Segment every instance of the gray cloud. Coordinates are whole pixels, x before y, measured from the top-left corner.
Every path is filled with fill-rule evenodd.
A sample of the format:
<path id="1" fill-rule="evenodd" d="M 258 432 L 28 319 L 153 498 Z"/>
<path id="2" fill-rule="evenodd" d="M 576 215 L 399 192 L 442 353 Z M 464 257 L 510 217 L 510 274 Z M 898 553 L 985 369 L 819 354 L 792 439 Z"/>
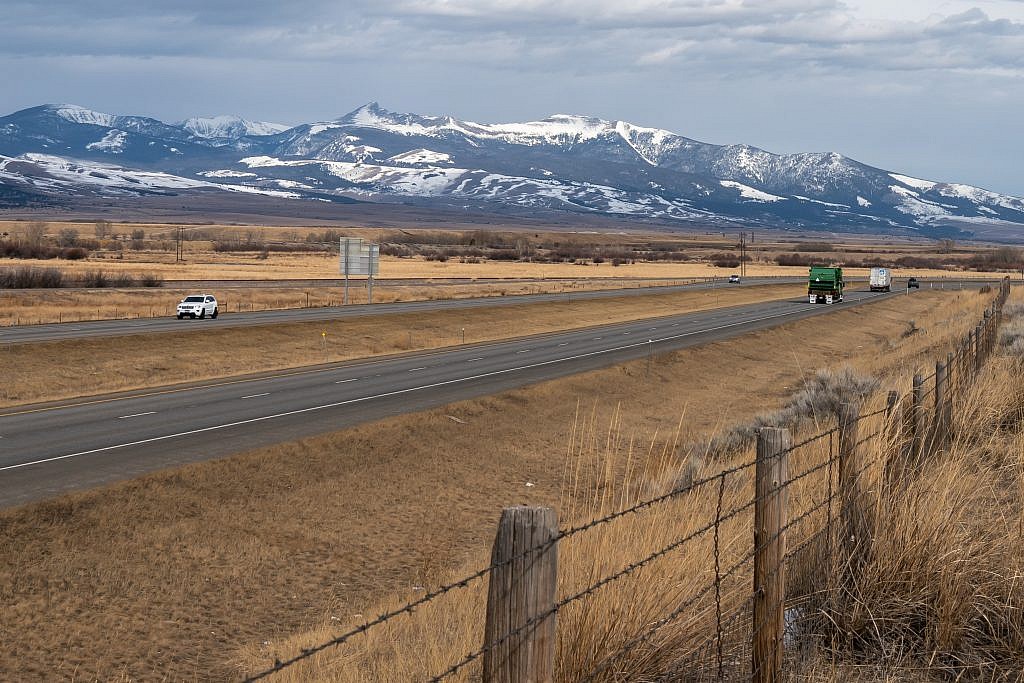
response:
<path id="1" fill-rule="evenodd" d="M 868 162 L 1024 194 L 1024 173 L 1016 169 L 1023 130 L 1009 113 L 1024 107 L 1024 2 L 950 0 L 945 14 L 934 13 L 926 2 L 906 1 L 892 18 L 880 3 L 832 0 L 394 0 L 216 1 L 96 0 L 6 1 L 0 32 L 0 68 L 16 77 L 0 94 L 4 110 L 51 101 L 74 101 L 94 108 L 172 118 L 226 111 L 289 123 L 338 115 L 372 98 L 394 108 L 488 120 L 521 119 L 565 110 L 628 119 L 716 142 L 747 142 L 778 151 L 836 149 Z"/>

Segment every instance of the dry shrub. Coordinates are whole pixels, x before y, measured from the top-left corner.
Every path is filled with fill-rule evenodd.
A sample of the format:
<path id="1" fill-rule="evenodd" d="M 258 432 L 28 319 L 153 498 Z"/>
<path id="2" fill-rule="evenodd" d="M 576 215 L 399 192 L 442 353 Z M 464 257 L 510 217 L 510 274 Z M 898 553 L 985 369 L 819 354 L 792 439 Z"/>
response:
<path id="1" fill-rule="evenodd" d="M 785 427 L 794 429 L 810 421 L 820 423 L 836 413 L 842 403 L 860 403 L 877 389 L 879 382 L 877 378 L 860 375 L 848 365 L 836 370 L 828 369 L 819 370 L 815 375 L 806 381 L 804 387 L 792 396 L 782 408 L 774 412 L 757 415 L 750 422 L 735 426 L 714 436 L 703 444 L 689 445 L 689 452 L 707 454 L 732 453 L 750 446 L 756 438 L 757 432 L 761 427 Z"/>
<path id="2" fill-rule="evenodd" d="M 55 268 L 40 268 L 28 266 L 0 269 L 0 289 L 58 288 L 64 286 L 64 280 L 62 272 Z"/>

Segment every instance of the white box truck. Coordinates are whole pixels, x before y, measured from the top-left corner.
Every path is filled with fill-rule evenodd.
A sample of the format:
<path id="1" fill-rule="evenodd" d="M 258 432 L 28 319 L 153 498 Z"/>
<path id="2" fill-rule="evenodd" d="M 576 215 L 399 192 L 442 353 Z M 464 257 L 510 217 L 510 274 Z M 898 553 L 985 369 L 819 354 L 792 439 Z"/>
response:
<path id="1" fill-rule="evenodd" d="M 875 292 L 882 291 L 889 292 L 891 288 L 891 273 L 889 269 L 876 267 L 871 269 L 869 283 L 870 291 Z"/>

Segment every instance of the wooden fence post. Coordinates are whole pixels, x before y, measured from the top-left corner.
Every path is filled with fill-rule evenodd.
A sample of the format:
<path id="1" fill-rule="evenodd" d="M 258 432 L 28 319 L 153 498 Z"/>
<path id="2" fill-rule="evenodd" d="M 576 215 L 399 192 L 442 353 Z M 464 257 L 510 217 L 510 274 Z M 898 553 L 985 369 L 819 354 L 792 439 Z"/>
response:
<path id="1" fill-rule="evenodd" d="M 987 308 L 984 312 L 984 324 L 983 322 L 984 336 L 983 355 L 982 362 L 984 362 L 988 358 L 991 348 L 991 335 L 990 312 Z"/>
<path id="2" fill-rule="evenodd" d="M 912 467 L 916 470 L 920 467 L 922 461 L 925 435 L 923 402 L 924 398 L 923 376 L 919 373 L 915 373 L 913 377 L 912 388 L 911 424 L 911 442 L 910 447 Z"/>
<path id="3" fill-rule="evenodd" d="M 982 360 L 982 324 L 977 324 L 975 330 L 975 359 L 974 357 L 975 365 L 974 371 L 976 375 L 980 373 L 983 361 Z"/>
<path id="4" fill-rule="evenodd" d="M 900 393 L 896 390 L 890 390 L 887 395 L 885 416 L 886 442 L 893 445 L 892 456 L 885 462 L 885 476 L 884 480 L 889 493 L 895 488 L 895 484 L 907 476 L 907 452 L 903 440 L 906 436 L 905 425 L 906 427 L 905 410 L 903 415 L 897 413 L 900 403 Z"/>
<path id="5" fill-rule="evenodd" d="M 754 602 L 753 606 L 752 679 L 754 683 L 774 683 L 781 680 L 784 642 L 785 564 L 786 543 L 783 529 L 787 519 L 787 502 L 788 456 L 791 440 L 787 429 L 765 427 L 758 431 L 755 476 L 754 541 Z"/>
<path id="6" fill-rule="evenodd" d="M 933 455 L 937 450 L 945 447 L 948 434 L 948 427 L 945 422 L 945 404 L 947 399 L 948 381 L 947 369 L 943 361 L 936 361 L 934 380 L 935 384 L 933 414 L 933 429 L 929 455 Z"/>
<path id="7" fill-rule="evenodd" d="M 951 443 L 953 426 L 952 421 L 952 405 L 953 397 L 959 393 L 959 388 L 961 385 L 961 377 L 956 373 L 955 366 L 955 357 L 953 353 L 948 353 L 946 364 L 946 390 L 945 394 L 943 419 L 945 427 L 945 436 L 946 440 L 945 444 L 948 448 Z"/>
<path id="8" fill-rule="evenodd" d="M 842 505 L 842 514 L 844 545 L 850 549 L 851 564 L 856 567 L 861 565 L 869 544 L 867 523 L 864 511 L 864 498 L 862 494 L 861 480 L 863 465 L 859 445 L 859 407 L 855 404 L 845 403 L 840 406 L 838 413 L 839 476 L 840 498 Z"/>
<path id="9" fill-rule="evenodd" d="M 554 676 L 556 625 L 555 605 L 557 582 L 557 544 L 553 540 L 558 533 L 557 516 L 553 509 L 540 507 L 511 507 L 503 510 L 493 548 L 492 563 L 498 565 L 490 574 L 485 629 L 485 645 L 490 646 L 483 656 L 483 683 L 550 683 Z"/>

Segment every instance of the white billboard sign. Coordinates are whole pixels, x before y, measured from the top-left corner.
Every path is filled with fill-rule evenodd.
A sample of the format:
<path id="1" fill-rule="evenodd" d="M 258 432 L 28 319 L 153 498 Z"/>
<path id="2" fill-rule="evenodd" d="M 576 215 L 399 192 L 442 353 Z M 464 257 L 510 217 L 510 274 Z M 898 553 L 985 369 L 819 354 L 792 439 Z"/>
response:
<path id="1" fill-rule="evenodd" d="M 379 245 L 367 242 L 357 238 L 346 238 L 342 237 L 340 243 L 339 271 L 346 276 L 376 276 L 379 272 Z"/>

